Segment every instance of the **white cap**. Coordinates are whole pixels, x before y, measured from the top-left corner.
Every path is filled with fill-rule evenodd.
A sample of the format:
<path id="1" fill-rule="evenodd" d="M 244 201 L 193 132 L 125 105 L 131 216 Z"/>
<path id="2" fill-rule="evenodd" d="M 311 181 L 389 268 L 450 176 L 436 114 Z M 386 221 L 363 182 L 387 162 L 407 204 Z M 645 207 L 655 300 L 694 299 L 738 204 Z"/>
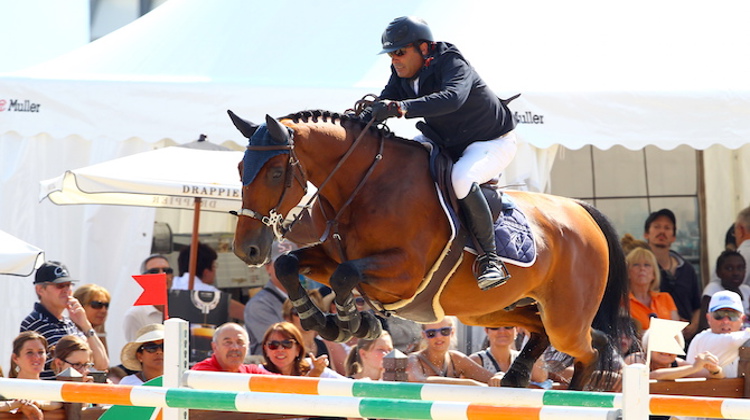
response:
<path id="1" fill-rule="evenodd" d="M 737 311 L 742 314 L 745 311 L 740 297 L 737 293 L 727 290 L 723 290 L 715 293 L 711 298 L 708 308 L 710 313 L 722 309 L 732 309 Z"/>

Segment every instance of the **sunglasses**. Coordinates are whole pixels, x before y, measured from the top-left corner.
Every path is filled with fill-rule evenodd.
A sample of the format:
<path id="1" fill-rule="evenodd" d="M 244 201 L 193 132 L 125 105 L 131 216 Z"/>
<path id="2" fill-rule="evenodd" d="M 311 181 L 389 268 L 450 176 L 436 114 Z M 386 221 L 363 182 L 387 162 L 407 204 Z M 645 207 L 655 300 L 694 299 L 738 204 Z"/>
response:
<path id="1" fill-rule="evenodd" d="M 730 321 L 734 322 L 740 319 L 742 314 L 736 311 L 730 310 L 718 310 L 713 312 L 712 311 L 712 315 L 715 320 L 722 320 L 725 318 L 729 318 Z"/>
<path id="2" fill-rule="evenodd" d="M 435 338 L 439 332 L 442 336 L 446 337 L 450 336 L 450 335 L 452 331 L 452 327 L 442 327 L 444 328 L 436 329 L 432 329 L 424 330 L 424 332 L 425 336 L 429 339 Z"/>
<path id="3" fill-rule="evenodd" d="M 143 274 L 158 274 L 163 272 L 164 273 L 168 275 L 169 275 L 173 274 L 174 270 L 171 268 L 153 268 L 148 270 Z"/>
<path id="4" fill-rule="evenodd" d="M 147 351 L 145 352 L 151 353 L 155 353 L 159 350 L 164 351 L 164 344 L 148 343 L 139 347 L 138 352 Z"/>
<path id="5" fill-rule="evenodd" d="M 278 350 L 281 346 L 285 349 L 290 349 L 295 345 L 296 341 L 293 339 L 286 339 L 281 341 L 277 340 L 273 340 L 266 343 L 266 346 L 271 350 Z"/>
<path id="6" fill-rule="evenodd" d="M 81 371 L 85 369 L 90 369 L 95 365 L 92 363 L 72 363 L 66 360 L 62 359 L 61 360 L 65 363 L 66 363 L 70 365 L 76 370 L 80 372 Z"/>
<path id="7" fill-rule="evenodd" d="M 398 49 L 394 51 L 390 52 L 387 53 L 389 57 L 400 57 L 404 56 L 407 52 L 407 50 L 413 46 L 413 44 L 409 44 L 406 46 Z"/>
<path id="8" fill-rule="evenodd" d="M 516 327 L 512 326 L 505 326 L 503 327 L 487 327 L 488 330 L 496 331 L 497 330 L 503 329 L 508 330 L 510 330 Z"/>
<path id="9" fill-rule="evenodd" d="M 92 301 L 88 304 L 94 309 L 99 309 L 106 308 L 108 309 L 111 303 L 107 302 L 96 301 Z"/>

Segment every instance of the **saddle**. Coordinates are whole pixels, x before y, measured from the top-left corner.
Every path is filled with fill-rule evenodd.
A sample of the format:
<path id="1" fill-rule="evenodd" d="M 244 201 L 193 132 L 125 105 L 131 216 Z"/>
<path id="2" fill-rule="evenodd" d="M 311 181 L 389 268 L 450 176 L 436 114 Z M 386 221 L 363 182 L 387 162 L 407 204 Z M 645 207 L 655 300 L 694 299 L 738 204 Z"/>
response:
<path id="1" fill-rule="evenodd" d="M 443 254 L 431 271 L 427 274 L 414 297 L 410 299 L 386 305 L 382 305 L 384 309 L 402 317 L 425 323 L 438 322 L 445 314 L 438 301 L 445 284 L 462 261 L 464 250 L 478 255 L 479 246 L 461 221 L 459 204 L 451 182 L 452 159 L 433 143 L 422 143 L 430 152 L 430 169 L 441 198 L 446 216 L 450 222 L 453 233 Z M 493 217 L 496 221 L 495 235 L 498 254 L 506 263 L 522 266 L 531 266 L 536 260 L 536 248 L 531 229 L 524 215 L 517 207 L 510 196 L 503 194 L 498 185 L 498 180 L 494 179 L 489 182 L 481 185 L 481 189 L 490 207 Z M 435 134 L 426 132 L 425 126 L 417 125 L 428 137 Z"/>

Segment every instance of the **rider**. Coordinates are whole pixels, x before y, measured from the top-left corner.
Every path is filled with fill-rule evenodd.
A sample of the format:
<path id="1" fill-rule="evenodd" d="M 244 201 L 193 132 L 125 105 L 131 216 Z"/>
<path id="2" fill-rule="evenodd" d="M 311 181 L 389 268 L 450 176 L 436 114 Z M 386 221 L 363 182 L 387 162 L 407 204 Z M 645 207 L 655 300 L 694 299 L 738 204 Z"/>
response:
<path id="1" fill-rule="evenodd" d="M 414 140 L 426 137 L 441 146 L 453 158 L 452 183 L 468 226 L 484 252 L 477 260 L 479 267 L 477 282 L 482 291 L 504 284 L 510 276 L 496 249 L 492 216 L 487 202 L 478 185 L 498 176 L 508 165 L 516 153 L 515 123 L 509 109 L 488 87 L 454 45 L 446 42 L 435 42 L 430 29 L 424 20 L 414 17 L 398 17 L 389 24 L 382 35 L 382 52 L 390 55 L 392 74 L 378 101 L 362 114 L 367 119 L 371 115 L 379 122 L 391 117 L 424 118 L 425 123 L 416 125 L 423 133 Z"/>

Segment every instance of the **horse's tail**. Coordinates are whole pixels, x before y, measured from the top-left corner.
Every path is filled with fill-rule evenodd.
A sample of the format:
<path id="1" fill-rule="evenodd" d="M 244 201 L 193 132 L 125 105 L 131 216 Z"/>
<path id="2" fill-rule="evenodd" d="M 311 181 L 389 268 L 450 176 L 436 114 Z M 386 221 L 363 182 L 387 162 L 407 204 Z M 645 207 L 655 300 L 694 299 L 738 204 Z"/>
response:
<path id="1" fill-rule="evenodd" d="M 598 369 L 599 373 L 592 382 L 593 388 L 597 389 L 610 389 L 617 380 L 616 376 L 604 372 L 616 372 L 620 371 L 619 340 L 621 335 L 634 337 L 635 335 L 626 320 L 629 316 L 629 285 L 625 257 L 616 231 L 608 218 L 591 204 L 579 201 L 580 205 L 587 211 L 599 226 L 607 241 L 609 258 L 609 266 L 607 282 L 603 296 L 592 324 L 594 330 L 593 343 L 599 352 L 600 357 Z"/>

